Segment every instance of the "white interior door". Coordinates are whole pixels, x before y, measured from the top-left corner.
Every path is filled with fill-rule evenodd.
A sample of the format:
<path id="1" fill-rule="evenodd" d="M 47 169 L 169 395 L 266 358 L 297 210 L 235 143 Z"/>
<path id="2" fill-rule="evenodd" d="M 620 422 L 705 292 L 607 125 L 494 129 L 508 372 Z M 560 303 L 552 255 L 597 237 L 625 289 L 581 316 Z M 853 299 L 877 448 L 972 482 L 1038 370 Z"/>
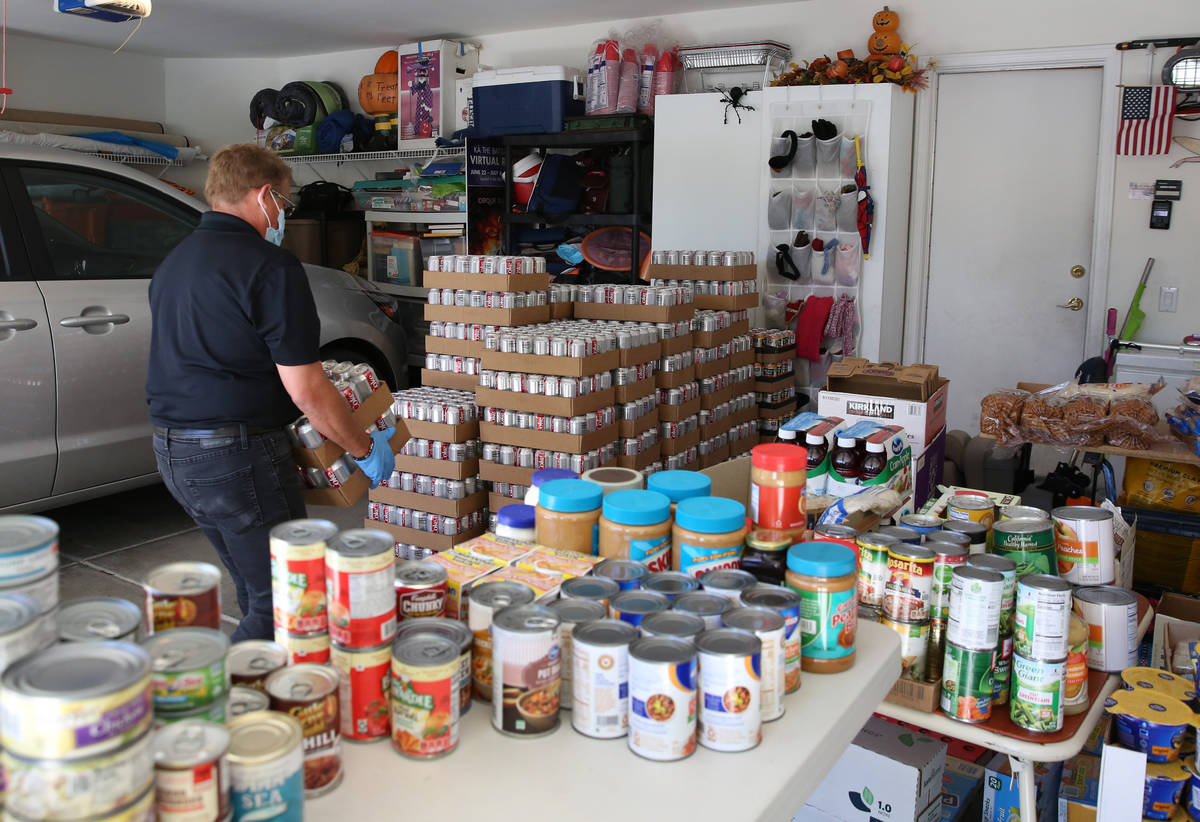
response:
<path id="1" fill-rule="evenodd" d="M 1083 359 L 1103 352 L 1084 350 L 1088 312 L 1104 312 L 1105 305 L 1088 305 L 1102 85 L 1100 68 L 995 71 L 948 74 L 939 76 L 926 321 L 924 331 L 924 362 L 937 364 L 951 381 L 947 425 L 973 433 L 979 430 L 979 400 L 992 389 L 1027 381 L 1051 383 L 1069 379 Z M 1081 278 L 1072 277 L 1071 268 L 1078 265 L 1088 272 Z M 1061 309 L 1075 298 L 1082 303 L 1080 310 Z"/>

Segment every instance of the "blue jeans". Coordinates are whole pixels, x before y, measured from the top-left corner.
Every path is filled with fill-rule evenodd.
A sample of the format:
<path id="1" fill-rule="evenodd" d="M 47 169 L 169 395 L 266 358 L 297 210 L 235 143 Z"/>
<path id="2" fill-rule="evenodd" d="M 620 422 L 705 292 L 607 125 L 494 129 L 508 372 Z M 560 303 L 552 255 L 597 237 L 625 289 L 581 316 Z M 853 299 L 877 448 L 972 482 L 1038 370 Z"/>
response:
<path id="1" fill-rule="evenodd" d="M 186 439 L 154 433 L 153 444 L 159 470 L 167 489 L 207 536 L 234 581 L 243 618 L 231 639 L 235 641 L 273 638 L 273 624 L 269 537 L 270 529 L 285 521 L 306 517 L 302 486 L 298 476 L 287 436 L 281 431 L 238 436 Z"/>

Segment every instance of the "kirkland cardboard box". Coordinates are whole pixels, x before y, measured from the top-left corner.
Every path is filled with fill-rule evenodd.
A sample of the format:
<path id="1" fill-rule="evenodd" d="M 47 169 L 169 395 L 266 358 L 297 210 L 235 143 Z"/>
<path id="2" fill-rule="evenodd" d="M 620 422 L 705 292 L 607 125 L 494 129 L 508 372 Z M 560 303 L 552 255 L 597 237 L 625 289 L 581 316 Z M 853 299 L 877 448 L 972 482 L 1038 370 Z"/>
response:
<path id="1" fill-rule="evenodd" d="M 837 416 L 847 421 L 868 420 L 883 424 L 898 425 L 904 428 L 914 453 L 923 453 L 945 427 L 949 381 L 943 379 L 936 391 L 926 400 L 899 399 L 894 397 L 823 390 L 819 392 L 817 413 L 823 416 Z"/>
<path id="2" fill-rule="evenodd" d="M 1020 818 L 1020 804 L 1017 779 L 1012 775 L 1008 755 L 999 753 L 987 763 L 984 784 L 982 822 L 1017 822 Z M 1037 819 L 1046 822 L 1055 818 L 1059 792 L 1059 780 L 1063 770 L 1063 763 L 1034 763 L 1035 773 Z"/>
<path id="3" fill-rule="evenodd" d="M 912 820 L 941 818 L 940 800 L 947 747 L 942 742 L 888 722 L 878 717 L 871 717 L 808 801 L 808 805 L 843 820 L 872 819 L 881 822 L 908 822 Z"/>

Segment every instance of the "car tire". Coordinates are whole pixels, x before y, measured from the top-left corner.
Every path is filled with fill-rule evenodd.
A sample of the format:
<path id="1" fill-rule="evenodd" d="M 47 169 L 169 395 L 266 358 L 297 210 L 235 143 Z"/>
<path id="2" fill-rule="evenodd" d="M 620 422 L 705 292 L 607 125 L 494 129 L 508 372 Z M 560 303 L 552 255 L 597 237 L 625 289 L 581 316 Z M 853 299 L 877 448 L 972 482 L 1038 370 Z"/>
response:
<path id="1" fill-rule="evenodd" d="M 387 383 L 392 390 L 399 390 L 404 386 L 399 386 L 390 366 L 378 352 L 372 351 L 367 353 L 343 346 L 337 345 L 332 345 L 321 349 L 322 359 L 330 359 L 360 363 L 364 362 L 371 366 L 380 380 Z"/>

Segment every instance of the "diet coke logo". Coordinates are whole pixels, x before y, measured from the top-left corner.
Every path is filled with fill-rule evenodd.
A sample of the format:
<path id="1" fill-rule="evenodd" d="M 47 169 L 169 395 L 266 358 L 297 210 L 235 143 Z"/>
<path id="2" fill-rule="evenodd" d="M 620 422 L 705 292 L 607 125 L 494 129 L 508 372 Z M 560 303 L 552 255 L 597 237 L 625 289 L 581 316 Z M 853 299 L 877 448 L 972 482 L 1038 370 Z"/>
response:
<path id="1" fill-rule="evenodd" d="M 401 617 L 413 617 L 437 615 L 443 610 L 445 593 L 438 590 L 422 590 L 404 594 L 398 599 Z"/>

